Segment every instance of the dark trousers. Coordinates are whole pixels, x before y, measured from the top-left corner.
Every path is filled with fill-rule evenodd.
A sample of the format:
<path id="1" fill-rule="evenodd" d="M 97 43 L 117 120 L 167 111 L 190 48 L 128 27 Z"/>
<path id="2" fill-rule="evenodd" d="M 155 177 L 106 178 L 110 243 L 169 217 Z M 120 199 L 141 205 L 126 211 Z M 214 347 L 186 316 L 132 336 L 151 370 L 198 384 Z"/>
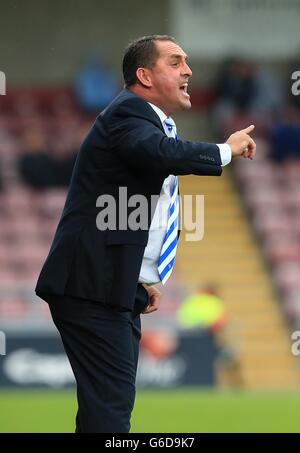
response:
<path id="1" fill-rule="evenodd" d="M 141 330 L 140 313 L 145 309 L 149 302 L 147 291 L 139 283 L 137 290 L 133 311 L 125 311 L 93 301 L 64 296 L 53 296 L 48 301 L 53 320 L 61 336 L 64 347 L 74 373 L 77 385 L 78 412 L 76 418 L 76 433 L 98 432 L 109 433 L 116 432 L 121 433 L 130 431 L 130 420 L 135 398 L 135 385 Z"/>

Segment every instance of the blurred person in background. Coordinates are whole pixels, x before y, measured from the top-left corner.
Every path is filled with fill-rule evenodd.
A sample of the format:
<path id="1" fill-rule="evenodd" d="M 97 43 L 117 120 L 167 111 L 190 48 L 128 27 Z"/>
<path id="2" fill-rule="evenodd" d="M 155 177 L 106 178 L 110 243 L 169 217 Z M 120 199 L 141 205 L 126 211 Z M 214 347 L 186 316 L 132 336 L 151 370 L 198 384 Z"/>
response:
<path id="1" fill-rule="evenodd" d="M 290 103 L 283 108 L 281 116 L 272 126 L 269 139 L 270 147 L 270 156 L 275 162 L 280 163 L 293 159 L 300 159 L 300 111 L 295 104 Z"/>
<path id="2" fill-rule="evenodd" d="M 111 100 L 115 97 L 119 90 L 119 85 L 115 75 L 104 58 L 100 59 L 98 55 L 96 56 L 91 56 L 85 64 L 80 69 L 75 77 L 74 87 L 75 91 L 75 94 L 82 109 L 88 113 L 97 112 L 97 113 L 107 106 Z"/>
<path id="3" fill-rule="evenodd" d="M 189 328 L 199 327 L 203 329 L 208 329 L 212 331 L 216 331 L 225 325 L 227 316 L 223 300 L 217 295 L 217 290 L 215 286 L 216 285 L 208 284 L 207 285 L 198 287 L 195 293 L 186 297 L 183 301 L 177 312 L 177 319 L 182 327 Z"/>
<path id="4" fill-rule="evenodd" d="M 25 184 L 37 190 L 44 189 L 51 187 L 53 183 L 54 171 L 53 160 L 47 148 L 47 142 L 45 134 L 43 130 L 39 128 L 33 128 L 24 131 L 21 144 L 21 154 L 17 162 L 20 175 Z"/>
<path id="5" fill-rule="evenodd" d="M 220 297 L 218 288 L 215 284 L 209 283 L 205 285 L 201 285 L 197 288 L 196 292 L 186 297 L 183 301 L 177 312 L 177 318 L 179 325 L 182 329 L 205 331 L 211 332 L 214 336 L 218 352 L 215 366 L 218 383 L 221 387 L 240 388 L 243 386 L 243 382 L 237 345 L 236 344 L 236 336 L 232 334 L 232 328 L 223 299 Z"/>
<path id="6" fill-rule="evenodd" d="M 231 118 L 235 114 L 239 112 L 249 112 L 252 106 L 252 101 L 255 95 L 255 85 L 254 68 L 252 63 L 248 61 L 233 58 L 225 61 L 218 75 L 215 88 L 217 100 L 216 110 L 218 111 L 221 122 L 226 122 L 227 118 Z"/>
<path id="7" fill-rule="evenodd" d="M 74 143 L 74 137 L 80 136 L 77 129 L 72 131 L 73 136 L 72 140 L 54 134 L 55 139 L 49 141 L 45 133 L 42 129 L 34 128 L 25 131 L 22 138 L 22 150 L 17 162 L 20 175 L 25 184 L 37 190 L 46 189 L 56 187 L 67 187 L 70 181 L 79 145 L 78 141 Z"/>
<path id="8" fill-rule="evenodd" d="M 250 135 L 254 125 L 233 134 L 221 145 L 179 140 L 171 114 L 192 108 L 187 84 L 192 74 L 185 53 L 172 37 L 155 35 L 137 39 L 127 47 L 123 60 L 123 72 L 125 88 L 98 117 L 83 142 L 76 161 L 66 202 L 51 248 L 38 280 L 36 294 L 48 302 L 54 322 L 59 331 L 77 382 L 78 410 L 76 420 L 76 432 L 128 432 L 135 396 L 135 383 L 141 334 L 140 313 L 149 314 L 159 309 L 161 295 L 155 284 L 165 283 L 171 274 L 175 259 L 178 235 L 179 196 L 177 175 L 191 174 L 217 176 L 221 174 L 223 166 L 236 157 L 255 158 L 256 146 Z M 129 199 L 133 194 L 147 200 L 147 207 L 142 215 L 146 217 L 146 227 L 130 228 L 130 216 L 135 212 Z M 105 211 L 104 206 L 97 202 L 100 196 L 113 198 L 115 208 L 111 224 L 99 225 L 97 220 Z M 151 229 L 153 220 L 162 212 L 162 229 Z M 126 210 L 126 227 L 120 225 L 118 213 Z M 151 195 L 156 196 L 156 210 L 151 209 Z M 126 188 L 125 200 L 118 196 L 121 187 Z"/>
<path id="9" fill-rule="evenodd" d="M 77 152 L 78 148 L 76 149 L 73 148 L 73 144 L 67 141 L 57 140 L 54 147 L 52 149 L 52 155 L 53 175 L 52 186 L 59 187 L 68 187 L 71 177 L 74 165 L 76 160 Z"/>
<path id="10" fill-rule="evenodd" d="M 282 104 L 281 88 L 279 82 L 270 71 L 265 68 L 258 66 L 255 62 L 245 58 L 229 58 L 222 65 L 217 76 L 215 84 L 215 89 L 216 101 L 214 109 L 214 114 L 220 139 L 223 139 L 233 127 L 239 127 L 240 121 L 256 122 L 256 132 L 267 129 L 272 118 L 277 115 Z"/>

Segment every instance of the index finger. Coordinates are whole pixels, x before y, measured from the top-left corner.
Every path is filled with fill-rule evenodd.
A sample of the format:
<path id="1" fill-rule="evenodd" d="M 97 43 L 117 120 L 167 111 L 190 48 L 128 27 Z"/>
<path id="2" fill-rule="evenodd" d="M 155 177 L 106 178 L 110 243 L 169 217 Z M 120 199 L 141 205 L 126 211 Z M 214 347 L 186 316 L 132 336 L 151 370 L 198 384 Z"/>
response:
<path id="1" fill-rule="evenodd" d="M 256 127 L 253 125 L 251 125 L 246 128 L 241 130 L 240 132 L 244 132 L 244 133 L 248 134 L 253 131 L 253 129 Z"/>

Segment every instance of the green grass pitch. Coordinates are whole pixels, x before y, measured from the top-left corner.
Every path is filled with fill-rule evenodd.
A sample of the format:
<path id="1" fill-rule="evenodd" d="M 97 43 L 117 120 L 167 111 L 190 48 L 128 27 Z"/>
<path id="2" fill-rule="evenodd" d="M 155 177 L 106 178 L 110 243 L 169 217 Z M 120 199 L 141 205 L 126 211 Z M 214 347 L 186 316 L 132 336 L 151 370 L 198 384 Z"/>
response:
<path id="1" fill-rule="evenodd" d="M 147 432 L 160 433 L 181 432 L 185 433 L 218 432 L 300 432 L 300 394 L 294 392 L 280 393 L 265 393 L 207 391 L 194 389 L 176 390 L 144 391 L 138 389 L 134 412 L 132 418 L 132 427 L 131 432 Z M 73 432 L 76 407 L 76 397 L 74 391 L 0 391 L 0 432 Z"/>

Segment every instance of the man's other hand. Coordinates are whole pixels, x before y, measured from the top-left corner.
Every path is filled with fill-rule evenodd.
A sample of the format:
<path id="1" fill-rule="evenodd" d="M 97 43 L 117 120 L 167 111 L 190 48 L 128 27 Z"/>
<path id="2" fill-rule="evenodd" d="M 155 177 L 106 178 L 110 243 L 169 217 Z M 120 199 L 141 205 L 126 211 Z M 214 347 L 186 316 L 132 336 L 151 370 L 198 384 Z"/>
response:
<path id="1" fill-rule="evenodd" d="M 256 152 L 256 144 L 249 134 L 252 132 L 255 126 L 251 124 L 251 126 L 236 132 L 231 135 L 226 142 L 226 143 L 230 145 L 232 153 L 232 158 L 242 157 L 248 158 L 252 160 L 255 156 Z"/>
<path id="2" fill-rule="evenodd" d="M 143 285 L 144 287 L 147 291 L 149 296 L 150 302 L 148 306 L 146 308 L 142 313 L 144 314 L 148 314 L 158 310 L 160 305 L 160 300 L 162 295 L 160 291 L 154 286 L 151 286 Z"/>

